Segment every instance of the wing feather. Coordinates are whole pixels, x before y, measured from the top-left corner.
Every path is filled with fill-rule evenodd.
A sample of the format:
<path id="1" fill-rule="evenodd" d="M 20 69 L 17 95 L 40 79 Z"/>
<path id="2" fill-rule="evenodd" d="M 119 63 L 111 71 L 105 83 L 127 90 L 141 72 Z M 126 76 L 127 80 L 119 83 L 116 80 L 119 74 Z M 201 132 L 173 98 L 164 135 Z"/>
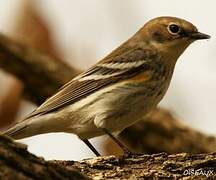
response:
<path id="1" fill-rule="evenodd" d="M 139 48 L 132 51 L 124 53 L 116 57 L 116 60 L 113 56 L 111 59 L 107 58 L 101 61 L 91 68 L 73 79 L 68 83 L 61 88 L 57 93 L 48 99 L 39 107 L 29 115 L 26 119 L 34 116 L 39 115 L 45 114 L 59 109 L 64 107 L 69 104 L 72 104 L 81 99 L 87 96 L 104 87 L 112 84 L 118 81 L 126 79 L 134 76 L 142 71 L 149 70 L 148 62 L 152 60 L 153 53 L 149 53 L 149 50 L 144 50 Z M 113 63 L 119 63 L 114 66 Z"/>

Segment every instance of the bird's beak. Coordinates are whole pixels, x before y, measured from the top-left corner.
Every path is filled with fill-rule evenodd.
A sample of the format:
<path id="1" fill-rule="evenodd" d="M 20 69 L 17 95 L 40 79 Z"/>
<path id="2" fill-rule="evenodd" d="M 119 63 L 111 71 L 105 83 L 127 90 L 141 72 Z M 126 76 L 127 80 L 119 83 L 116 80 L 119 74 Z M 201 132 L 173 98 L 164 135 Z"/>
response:
<path id="1" fill-rule="evenodd" d="M 190 36 L 191 39 L 198 40 L 206 39 L 210 39 L 210 36 L 206 34 L 199 32 L 193 32 Z"/>

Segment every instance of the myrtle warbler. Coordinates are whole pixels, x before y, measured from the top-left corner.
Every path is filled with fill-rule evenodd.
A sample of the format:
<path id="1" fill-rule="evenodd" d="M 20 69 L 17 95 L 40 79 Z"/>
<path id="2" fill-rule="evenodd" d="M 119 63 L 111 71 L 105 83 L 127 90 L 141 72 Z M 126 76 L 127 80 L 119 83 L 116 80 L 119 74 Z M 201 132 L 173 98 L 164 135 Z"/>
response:
<path id="1" fill-rule="evenodd" d="M 154 108 L 160 101 L 163 97 L 170 83 L 175 64 L 178 58 L 189 45 L 196 40 L 203 39 L 209 39 L 210 36 L 199 32 L 195 26 L 185 20 L 173 17 L 160 17 L 152 20 L 147 23 L 132 37 L 106 57 L 90 68 L 73 79 L 65 85 L 54 95 L 47 100 L 27 117 L 5 132 L 5 134 L 17 139 L 19 139 L 40 134 L 54 132 L 61 132 L 74 133 L 89 146 L 96 155 L 100 155 L 90 143 L 88 139 L 108 133 L 120 146 L 125 147 L 111 134 L 120 132 L 125 128 L 135 123 Z"/>

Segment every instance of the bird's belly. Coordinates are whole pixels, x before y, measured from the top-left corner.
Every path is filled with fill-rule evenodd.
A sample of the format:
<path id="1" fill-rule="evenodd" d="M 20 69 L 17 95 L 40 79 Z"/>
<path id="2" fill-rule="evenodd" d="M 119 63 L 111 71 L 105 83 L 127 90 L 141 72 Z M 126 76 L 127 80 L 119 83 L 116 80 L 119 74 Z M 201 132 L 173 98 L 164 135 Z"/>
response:
<path id="1" fill-rule="evenodd" d="M 77 113 L 75 117 L 81 117 L 77 120 L 78 124 L 73 120 L 74 123 L 71 127 L 75 130 L 78 135 L 84 138 L 89 138 L 103 134 L 102 133 L 100 128 L 105 128 L 111 132 L 120 131 L 133 124 L 137 121 L 141 119 L 141 117 L 148 113 L 153 107 L 157 105 L 161 98 L 157 95 L 157 91 L 153 91 L 145 87 L 138 88 L 134 87 L 124 86 L 119 87 L 103 93 L 90 101 L 86 105 L 79 108 L 73 113 Z"/>

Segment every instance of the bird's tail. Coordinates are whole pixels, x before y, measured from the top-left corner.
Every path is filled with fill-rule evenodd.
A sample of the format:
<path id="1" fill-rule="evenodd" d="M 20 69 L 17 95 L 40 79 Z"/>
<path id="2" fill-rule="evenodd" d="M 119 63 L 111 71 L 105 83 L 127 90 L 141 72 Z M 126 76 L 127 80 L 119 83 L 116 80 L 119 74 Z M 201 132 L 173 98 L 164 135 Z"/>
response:
<path id="1" fill-rule="evenodd" d="M 46 133 L 55 132 L 64 132 L 62 131 L 65 127 L 65 124 L 63 123 L 59 123 L 59 121 L 55 120 L 53 122 L 53 118 L 48 117 L 48 118 L 42 116 L 40 117 L 35 117 L 24 119 L 24 120 L 19 122 L 16 124 L 11 128 L 10 128 L 4 132 L 3 131 L 3 135 L 6 135 L 14 139 L 21 139 L 37 135 Z"/>
<path id="2" fill-rule="evenodd" d="M 2 134 L 10 137 L 16 139 L 21 139 L 29 136 L 25 133 L 26 131 L 27 126 L 28 128 L 28 123 L 24 122 L 20 122 L 18 123 L 14 126 L 3 132 Z"/>
<path id="3" fill-rule="evenodd" d="M 37 117 L 33 117 L 25 119 L 21 121 L 20 121 L 11 128 L 10 128 L 4 132 L 3 131 L 3 135 L 6 135 L 14 139 L 21 139 L 37 135 L 46 133 L 55 132 L 63 132 L 66 126 L 64 122 L 60 123 L 59 124 L 58 118 L 54 119 L 52 117 L 48 116 L 49 117 L 43 116 L 39 116 Z"/>

